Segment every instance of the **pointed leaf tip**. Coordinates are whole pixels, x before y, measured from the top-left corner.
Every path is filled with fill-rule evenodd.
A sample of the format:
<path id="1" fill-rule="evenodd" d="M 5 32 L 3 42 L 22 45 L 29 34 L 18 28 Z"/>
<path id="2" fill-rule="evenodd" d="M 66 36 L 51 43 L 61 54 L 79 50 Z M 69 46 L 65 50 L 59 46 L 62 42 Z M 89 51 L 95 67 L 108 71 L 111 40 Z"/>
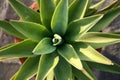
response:
<path id="1" fill-rule="evenodd" d="M 96 15 L 95 15 L 81 19 L 75 20 L 71 22 L 68 26 L 68 28 L 66 34 L 65 33 L 66 37 L 65 35 L 66 40 L 73 41 L 78 41 L 80 38 L 82 36 L 96 24 L 103 16 L 103 14 L 98 14 Z"/>
<path id="2" fill-rule="evenodd" d="M 34 49 L 33 52 L 35 55 L 47 54 L 51 53 L 57 49 L 55 48 L 57 47 L 53 46 L 52 41 L 50 38 L 43 38 Z"/>
<path id="3" fill-rule="evenodd" d="M 10 24 L 17 30 L 28 38 L 34 41 L 38 42 L 44 37 L 50 36 L 50 34 L 48 30 L 42 25 L 36 23 L 30 22 L 25 21 L 25 22 L 14 21 L 10 21 Z M 31 33 L 31 31 L 32 31 L 32 32 Z"/>
<path id="4" fill-rule="evenodd" d="M 29 21 L 39 23 L 41 23 L 40 17 L 38 12 L 33 11 L 33 10 L 26 6 L 24 4 L 17 0 L 9 0 L 10 4 L 19 16 L 25 21 Z"/>
<path id="5" fill-rule="evenodd" d="M 9 21 L 7 22 L 8 21 L 4 21 L 0 20 L 0 28 L 2 28 L 2 30 L 3 30 L 9 34 L 19 38 L 22 39 L 24 39 L 27 38 L 18 31 L 10 24 L 9 25 Z"/>
<path id="6" fill-rule="evenodd" d="M 74 46 L 76 51 L 78 54 L 78 56 L 82 59 L 80 60 L 89 61 L 105 64 L 108 65 L 113 65 L 113 62 L 111 60 L 104 56 L 93 48 L 89 45 L 85 43 L 76 43 L 72 45 Z"/>
<path id="7" fill-rule="evenodd" d="M 0 57 L 3 58 L 13 58 L 20 57 L 18 58 L 25 57 L 30 57 L 34 56 L 32 53 L 33 48 L 36 46 L 36 43 L 30 40 L 25 40 L 23 41 L 22 41 L 18 43 L 12 45 L 4 48 L 0 50 Z M 29 46 L 28 47 L 28 45 L 29 45 Z"/>

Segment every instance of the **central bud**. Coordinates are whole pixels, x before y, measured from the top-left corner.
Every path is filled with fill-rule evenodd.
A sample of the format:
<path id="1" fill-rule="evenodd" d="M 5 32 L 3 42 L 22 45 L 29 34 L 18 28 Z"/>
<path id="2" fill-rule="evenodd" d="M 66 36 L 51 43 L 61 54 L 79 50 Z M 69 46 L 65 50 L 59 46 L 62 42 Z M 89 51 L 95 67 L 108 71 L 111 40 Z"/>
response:
<path id="1" fill-rule="evenodd" d="M 54 46 L 56 46 L 62 44 L 63 41 L 61 36 L 57 34 L 54 34 L 54 38 L 52 40 Z"/>

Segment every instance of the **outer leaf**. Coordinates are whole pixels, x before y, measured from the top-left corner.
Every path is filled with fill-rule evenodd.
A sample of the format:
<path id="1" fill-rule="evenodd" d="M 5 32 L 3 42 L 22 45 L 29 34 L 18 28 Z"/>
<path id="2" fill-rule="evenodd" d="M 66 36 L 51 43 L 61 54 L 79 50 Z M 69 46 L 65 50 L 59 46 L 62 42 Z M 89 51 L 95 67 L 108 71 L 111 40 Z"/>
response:
<path id="1" fill-rule="evenodd" d="M 90 7 L 93 1 L 94 0 L 88 0 L 88 9 Z"/>
<path id="2" fill-rule="evenodd" d="M 96 49 L 99 48 L 112 44 L 120 42 L 120 35 L 118 34 L 107 33 L 95 32 L 89 32 L 87 33 L 80 38 L 79 40 L 80 42 L 84 42 L 88 43 Z"/>
<path id="3" fill-rule="evenodd" d="M 54 70 L 56 80 L 72 80 L 72 69 L 69 63 L 67 62 L 62 58 L 60 58 L 60 60 L 58 64 Z"/>
<path id="4" fill-rule="evenodd" d="M 20 2 L 16 0 L 9 0 L 10 3 L 13 8 L 17 13 L 23 20 L 28 21 L 39 23 L 41 23 L 39 15 L 40 14 L 36 12 L 26 6 Z"/>
<path id="5" fill-rule="evenodd" d="M 47 27 L 47 29 L 51 30 L 50 25 L 51 27 L 51 20 L 55 7 L 54 2 L 53 4 L 53 0 L 40 0 L 40 9 L 41 13 L 40 14 L 42 23 Z M 46 5 L 47 5 L 47 6 L 46 7 Z"/>
<path id="6" fill-rule="evenodd" d="M 40 61 L 38 71 L 37 79 L 35 80 L 44 80 L 47 75 L 54 69 L 57 64 L 59 60 L 59 58 L 56 53 L 51 53 L 53 54 L 48 54 L 42 55 Z"/>
<path id="7" fill-rule="evenodd" d="M 78 79 L 79 80 L 96 80 L 96 78 L 93 73 L 90 69 L 86 63 L 87 62 L 82 62 L 85 69 L 81 71 L 78 70 L 74 68 L 72 70 L 74 74 Z"/>
<path id="8" fill-rule="evenodd" d="M 52 30 L 55 34 L 64 35 L 66 31 L 68 22 L 68 0 L 61 0 L 57 6 L 53 15 L 51 25 Z"/>
<path id="9" fill-rule="evenodd" d="M 91 46 L 84 43 L 78 43 L 74 44 L 74 49 L 75 47 L 77 54 L 78 52 L 78 56 L 79 56 L 81 60 L 86 61 L 90 61 L 104 64 L 108 65 L 112 65 L 114 64 L 110 61 L 112 60 L 110 60 L 98 52 L 93 48 Z"/>
<path id="10" fill-rule="evenodd" d="M 90 7 L 92 9 L 96 9 L 96 10 L 107 0 L 103 0 L 99 1 L 99 2 L 95 4 Z"/>
<path id="11" fill-rule="evenodd" d="M 73 67 L 72 72 L 73 70 L 73 73 L 77 79 L 78 80 L 82 80 L 80 79 L 85 80 L 89 80 L 89 78 L 80 71 Z"/>
<path id="12" fill-rule="evenodd" d="M 119 14 L 120 16 L 120 7 L 116 8 L 115 8 L 111 10 L 106 14 L 104 16 L 94 27 L 89 30 L 90 31 L 99 31 L 103 29 L 109 25 Z"/>
<path id="13" fill-rule="evenodd" d="M 113 64 L 115 65 L 108 65 L 100 64 L 92 62 L 87 62 L 88 65 L 97 69 L 103 71 L 114 73 L 120 74 L 120 65 L 119 65 L 115 63 Z"/>
<path id="14" fill-rule="evenodd" d="M 43 37 L 50 36 L 50 34 L 47 29 L 43 26 L 42 25 L 30 22 L 23 22 L 11 21 L 10 24 L 12 24 L 13 27 L 17 30 L 23 34 L 27 37 L 34 41 L 40 41 Z"/>
<path id="15" fill-rule="evenodd" d="M 5 61 L 6 59 L 6 61 L 11 59 L 15 59 L 13 58 L 0 58 L 0 62 L 3 61 Z"/>
<path id="16" fill-rule="evenodd" d="M 11 25 L 6 21 L 1 21 L 0 19 L 0 28 L 1 28 L 8 33 L 16 37 L 20 38 L 25 39 L 26 37 L 20 33 L 15 29 L 14 29 L 12 25 Z"/>
<path id="17" fill-rule="evenodd" d="M 16 57 L 20 57 L 18 58 L 25 57 L 29 57 L 34 56 L 32 53 L 33 48 L 36 46 L 36 43 L 30 40 L 26 40 L 21 42 L 20 42 L 9 47 L 5 48 L 1 50 L 0 51 L 0 58 L 9 58 L 13 57 L 11 58 Z M 29 45 L 29 46 L 28 47 L 28 45 Z"/>
<path id="18" fill-rule="evenodd" d="M 51 53 L 57 49 L 55 48 L 57 47 L 53 46 L 52 40 L 49 38 L 43 38 L 34 49 L 33 52 L 35 55 L 46 54 Z"/>
<path id="19" fill-rule="evenodd" d="M 0 47 L 0 50 L 4 49 L 11 46 L 15 44 L 16 43 L 10 43 L 12 44 L 8 44 L 4 46 Z"/>
<path id="20" fill-rule="evenodd" d="M 107 0 L 102 0 L 97 3 L 87 8 L 89 9 L 86 11 L 86 15 L 84 16 L 89 16 L 95 14 L 100 6 Z M 90 0 L 89 2 L 89 6 L 90 4 L 93 0 Z"/>
<path id="21" fill-rule="evenodd" d="M 78 69 L 81 70 L 83 70 L 83 67 L 81 62 L 76 52 L 72 46 L 73 45 L 67 44 L 64 45 L 58 49 L 58 53 L 67 61 L 72 65 Z"/>
<path id="22" fill-rule="evenodd" d="M 101 19 L 103 15 L 93 15 L 95 16 L 91 16 L 83 19 L 76 20 L 70 23 L 66 34 L 66 36 L 65 34 L 66 40 L 71 41 L 75 41 L 79 40 L 80 37 L 90 29 Z"/>
<path id="23" fill-rule="evenodd" d="M 109 12 L 109 10 L 113 9 L 113 8 L 117 7 L 118 3 L 119 5 L 120 0 L 114 0 L 112 3 L 104 8 L 97 12 L 97 14 L 100 13 L 101 14 Z"/>
<path id="24" fill-rule="evenodd" d="M 38 64 L 39 62 L 40 56 L 35 56 L 37 57 L 31 57 L 26 60 L 19 70 L 15 75 L 14 80 L 27 80 L 34 76 L 37 72 L 38 68 Z"/>
<path id="25" fill-rule="evenodd" d="M 90 0 L 74 0 L 70 6 L 69 9 L 69 22 L 70 22 L 74 20 L 83 18 L 87 8 L 88 2 Z"/>

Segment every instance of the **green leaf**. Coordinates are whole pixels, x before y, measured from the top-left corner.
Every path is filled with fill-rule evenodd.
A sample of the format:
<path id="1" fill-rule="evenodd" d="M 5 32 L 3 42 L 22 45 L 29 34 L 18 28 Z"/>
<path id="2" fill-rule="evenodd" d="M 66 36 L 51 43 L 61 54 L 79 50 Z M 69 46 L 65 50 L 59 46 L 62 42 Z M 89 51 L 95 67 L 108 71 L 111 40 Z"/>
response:
<path id="1" fill-rule="evenodd" d="M 57 6 L 55 10 L 53 15 L 51 24 L 51 28 L 53 32 L 53 33 L 61 35 L 64 35 L 67 29 L 68 19 L 68 0 L 61 0 Z"/>
<path id="2" fill-rule="evenodd" d="M 118 34 L 107 33 L 95 32 L 89 32 L 87 33 L 80 38 L 79 41 L 80 42 L 84 42 L 89 44 L 96 49 L 99 48 L 112 44 L 120 42 L 120 35 Z"/>
<path id="3" fill-rule="evenodd" d="M 23 39 L 27 38 L 25 36 L 20 33 L 14 28 L 13 27 L 13 26 L 6 21 L 4 21 L 0 20 L 0 28 L 2 28 L 6 33 L 7 31 L 7 33 L 19 38 Z"/>
<path id="4" fill-rule="evenodd" d="M 60 58 L 60 60 L 58 64 L 55 68 L 54 71 L 56 80 L 72 80 L 72 70 L 71 65 L 62 58 Z"/>
<path id="5" fill-rule="evenodd" d="M 35 56 L 37 57 L 31 57 L 27 59 L 24 63 L 23 65 L 22 63 L 22 65 L 17 73 L 15 74 L 14 79 L 15 80 L 27 80 L 31 78 L 37 73 L 38 67 L 40 56 Z"/>
<path id="6" fill-rule="evenodd" d="M 85 61 L 82 62 L 85 70 L 82 71 L 82 73 L 88 77 L 88 78 L 92 80 L 93 78 L 93 80 L 97 80 L 93 72 L 90 67 L 89 67 Z"/>
<path id="7" fill-rule="evenodd" d="M 0 50 L 4 49 L 11 46 L 15 44 L 16 43 L 10 43 L 12 44 L 8 44 L 4 46 L 0 47 Z"/>
<path id="8" fill-rule="evenodd" d="M 17 30 L 30 39 L 34 41 L 39 41 L 44 37 L 50 36 L 50 34 L 47 29 L 43 26 L 39 24 L 30 22 L 23 22 L 11 21 L 10 24 Z"/>
<path id="9" fill-rule="evenodd" d="M 15 59 L 13 58 L 0 58 L 0 62 L 5 61 L 7 61 L 11 59 Z"/>
<path id="10" fill-rule="evenodd" d="M 97 80 L 93 73 L 86 63 L 87 62 L 82 62 L 84 67 L 84 70 L 80 71 L 73 67 L 72 72 L 73 70 L 74 75 L 79 79 L 77 80 Z"/>
<path id="11" fill-rule="evenodd" d="M 71 41 L 75 41 L 79 40 L 82 35 L 84 34 L 96 24 L 103 16 L 104 15 L 98 14 L 100 15 L 96 15 L 81 19 L 75 20 L 68 25 L 68 29 L 65 36 L 66 38 L 66 40 Z"/>
<path id="12" fill-rule="evenodd" d="M 83 67 L 81 62 L 76 52 L 72 46 L 73 45 L 67 44 L 66 44 L 62 46 L 58 49 L 58 53 L 67 61 L 72 65 L 78 69 L 81 70 L 83 70 Z"/>
<path id="13" fill-rule="evenodd" d="M 51 71 L 48 75 L 46 79 L 47 80 L 54 80 L 54 71 Z"/>
<path id="14" fill-rule="evenodd" d="M 50 28 L 51 24 L 51 20 L 55 7 L 54 2 L 53 4 L 53 0 L 40 0 L 40 9 L 41 13 L 40 11 L 41 20 L 43 24 L 44 25 L 48 28 L 47 29 L 51 30 L 51 26 Z M 46 7 L 46 5 L 47 5 L 47 6 Z"/>
<path id="15" fill-rule="evenodd" d="M 109 25 L 119 14 L 120 16 L 120 7 L 116 7 L 118 8 L 115 8 L 111 10 L 103 16 L 103 17 L 94 27 L 89 30 L 90 32 L 93 31 L 99 31 L 103 29 Z"/>
<path id="16" fill-rule="evenodd" d="M 83 18 L 85 14 L 87 8 L 88 2 L 90 0 L 74 0 L 70 6 L 69 7 L 69 22 L 73 21 L 74 20 Z"/>
<path id="17" fill-rule="evenodd" d="M 40 61 L 38 71 L 37 79 L 35 80 L 44 80 L 49 73 L 55 68 L 58 63 L 59 59 L 59 56 L 57 56 L 57 53 L 50 53 L 52 54 L 48 54 L 42 55 Z"/>
<path id="18" fill-rule="evenodd" d="M 79 56 L 81 60 L 86 61 L 90 61 L 104 64 L 109 65 L 113 65 L 112 61 L 107 58 L 93 48 L 91 46 L 84 43 L 76 43 L 74 44 L 73 44 L 75 49 L 78 54 L 78 56 Z"/>
<path id="19" fill-rule="evenodd" d="M 39 13 L 36 12 L 26 6 L 17 0 L 9 0 L 10 3 L 13 8 L 20 17 L 25 21 L 29 21 L 39 23 L 41 23 L 40 16 L 39 18 Z"/>
<path id="20" fill-rule="evenodd" d="M 119 65 L 115 63 L 113 64 L 115 65 L 108 65 L 102 64 L 91 62 L 87 62 L 88 65 L 97 69 L 103 71 L 107 72 L 120 74 L 120 65 Z"/>
<path id="21" fill-rule="evenodd" d="M 43 38 L 34 49 L 33 52 L 35 55 L 46 54 L 52 53 L 52 52 L 56 50 L 56 48 L 57 47 L 53 46 L 52 40 L 49 38 Z"/>
<path id="22" fill-rule="evenodd" d="M 89 9 L 91 8 L 87 9 L 85 16 L 86 17 L 90 16 L 95 15 L 95 13 L 98 11 L 95 9 Z"/>
<path id="23" fill-rule="evenodd" d="M 98 10 L 97 14 L 104 14 L 110 11 L 111 9 L 116 8 L 120 1 L 120 0 L 114 0 L 113 2 L 99 11 Z"/>
<path id="24" fill-rule="evenodd" d="M 20 42 L 5 48 L 1 49 L 0 52 L 0 58 L 13 58 L 20 57 L 18 58 L 25 57 L 29 57 L 34 56 L 32 53 L 33 48 L 36 46 L 36 43 L 30 40 L 26 40 L 21 42 Z"/>

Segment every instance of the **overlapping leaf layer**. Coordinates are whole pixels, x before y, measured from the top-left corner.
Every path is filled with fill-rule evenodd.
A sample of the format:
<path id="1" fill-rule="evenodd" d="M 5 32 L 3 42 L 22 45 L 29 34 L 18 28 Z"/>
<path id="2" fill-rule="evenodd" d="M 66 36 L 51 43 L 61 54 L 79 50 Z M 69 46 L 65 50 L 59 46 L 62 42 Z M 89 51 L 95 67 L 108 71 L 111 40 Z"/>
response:
<path id="1" fill-rule="evenodd" d="M 98 9 L 102 4 L 106 0 L 102 0 L 96 4 L 92 5 L 91 4 L 93 0 L 37 0 L 38 5 L 39 9 L 39 13 L 29 8 L 22 3 L 16 0 L 9 0 L 9 2 L 18 15 L 22 18 L 23 21 L 4 21 L 0 20 L 0 28 L 1 28 L 10 34 L 18 38 L 22 39 L 22 41 L 17 43 L 13 44 L 0 48 L 0 61 L 13 58 L 27 58 L 26 60 L 18 71 L 11 79 L 12 80 L 28 80 L 34 76 L 35 74 L 36 76 L 36 80 L 96 80 L 96 78 L 93 73 L 91 69 L 91 67 L 101 70 L 116 73 L 120 73 L 120 66 L 104 56 L 99 52 L 96 49 L 112 44 L 120 42 L 120 34 L 118 33 L 107 33 L 99 32 L 106 27 L 119 15 L 120 15 L 120 7 L 116 5 L 119 3 L 119 0 L 116 0 L 105 8 L 98 10 Z"/>

